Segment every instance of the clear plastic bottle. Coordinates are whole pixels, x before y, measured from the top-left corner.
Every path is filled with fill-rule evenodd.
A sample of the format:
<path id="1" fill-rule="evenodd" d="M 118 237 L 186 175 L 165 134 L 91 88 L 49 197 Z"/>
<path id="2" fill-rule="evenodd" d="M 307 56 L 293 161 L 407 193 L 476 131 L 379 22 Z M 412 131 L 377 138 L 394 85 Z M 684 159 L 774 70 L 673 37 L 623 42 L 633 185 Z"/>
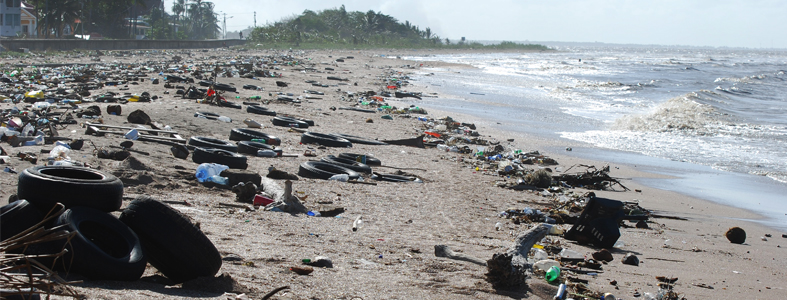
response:
<path id="1" fill-rule="evenodd" d="M 352 229 L 353 231 L 357 231 L 359 229 L 363 227 L 363 223 L 362 216 L 358 216 L 354 222 L 353 221 L 353 225 Z"/>
<path id="2" fill-rule="evenodd" d="M 257 152 L 257 156 L 262 157 L 273 157 L 277 156 L 277 153 L 275 151 L 271 150 L 258 150 Z"/>
<path id="3" fill-rule="evenodd" d="M 203 163 L 198 166 L 196 170 L 196 174 L 195 175 L 199 183 L 200 182 L 205 182 L 209 178 L 215 175 L 219 175 L 222 171 L 228 169 L 228 166 L 214 163 Z"/>
<path id="4" fill-rule="evenodd" d="M 227 177 L 223 177 L 219 175 L 214 175 L 210 177 L 205 180 L 207 181 L 222 185 L 228 185 L 228 179 Z"/>

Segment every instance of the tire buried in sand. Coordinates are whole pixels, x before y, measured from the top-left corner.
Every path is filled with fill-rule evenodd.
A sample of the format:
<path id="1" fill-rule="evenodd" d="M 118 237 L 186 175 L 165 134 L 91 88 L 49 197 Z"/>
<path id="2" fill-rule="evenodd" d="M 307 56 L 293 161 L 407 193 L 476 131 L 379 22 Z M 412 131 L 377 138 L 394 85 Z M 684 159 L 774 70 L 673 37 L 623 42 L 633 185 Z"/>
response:
<path id="1" fill-rule="evenodd" d="M 276 146 L 281 144 L 281 139 L 277 137 L 259 131 L 243 128 L 235 128 L 231 130 L 229 138 L 230 140 L 239 141 L 250 141 L 253 139 L 264 139 L 267 144 Z"/>
<path id="2" fill-rule="evenodd" d="M 271 150 L 277 153 L 277 156 L 281 156 L 282 152 L 282 149 L 270 145 L 257 142 L 249 141 L 239 141 L 238 144 L 238 153 L 250 154 L 256 156 L 259 150 Z"/>
<path id="3" fill-rule="evenodd" d="M 368 165 L 352 160 L 340 158 L 336 157 L 332 155 L 329 155 L 321 159 L 322 162 L 324 162 L 341 166 L 355 171 L 361 173 L 372 174 L 372 169 Z"/>
<path id="4" fill-rule="evenodd" d="M 199 164 L 206 163 L 215 163 L 224 165 L 234 169 L 246 169 L 248 165 L 246 156 L 233 152 L 221 149 L 211 148 L 195 148 L 195 149 L 192 155 L 192 161 Z"/>
<path id="5" fill-rule="evenodd" d="M 309 178 L 326 179 L 326 180 L 335 175 L 342 174 L 347 174 L 350 179 L 357 179 L 360 177 L 359 173 L 347 168 L 336 165 L 323 162 L 308 161 L 303 163 L 299 166 L 299 170 L 298 175 Z"/>
<path id="6" fill-rule="evenodd" d="M 325 134 L 313 132 L 305 132 L 301 137 L 300 143 L 305 144 L 317 144 L 328 147 L 352 147 L 352 143 L 346 139 L 332 135 Z"/>
<path id="7" fill-rule="evenodd" d="M 192 136 L 188 141 L 188 145 L 195 147 L 208 148 L 212 148 L 223 149 L 232 152 L 237 152 L 237 146 L 234 144 L 228 141 L 207 137 L 197 136 Z"/>
<path id="8" fill-rule="evenodd" d="M 341 158 L 353 160 L 358 161 L 359 156 L 360 157 L 365 155 L 362 154 L 348 153 L 340 153 L 338 157 Z M 378 159 L 373 157 L 367 156 L 366 157 L 366 164 L 370 166 L 381 166 L 381 161 Z"/>

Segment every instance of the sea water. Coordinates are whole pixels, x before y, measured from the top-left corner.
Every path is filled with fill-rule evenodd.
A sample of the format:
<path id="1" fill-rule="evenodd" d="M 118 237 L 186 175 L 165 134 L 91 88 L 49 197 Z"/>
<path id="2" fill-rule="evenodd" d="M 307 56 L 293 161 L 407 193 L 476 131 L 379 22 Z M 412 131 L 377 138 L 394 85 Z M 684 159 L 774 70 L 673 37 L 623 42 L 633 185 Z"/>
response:
<path id="1" fill-rule="evenodd" d="M 648 185 L 673 190 L 693 196 L 755 211 L 768 218 L 764 222 L 773 227 L 787 228 L 787 111 L 787 51 L 676 47 L 563 47 L 553 52 L 519 53 L 456 54 L 402 57 L 418 61 L 440 61 L 470 65 L 476 68 L 448 67 L 421 69 L 412 77 L 416 84 L 429 86 L 440 93 L 440 98 L 426 98 L 418 104 L 424 107 L 469 114 L 490 121 L 501 129 L 521 132 L 580 145 L 572 155 L 619 163 L 650 166 L 651 171 L 676 176 L 675 180 L 641 180 Z M 582 145 L 595 150 L 583 152 Z"/>

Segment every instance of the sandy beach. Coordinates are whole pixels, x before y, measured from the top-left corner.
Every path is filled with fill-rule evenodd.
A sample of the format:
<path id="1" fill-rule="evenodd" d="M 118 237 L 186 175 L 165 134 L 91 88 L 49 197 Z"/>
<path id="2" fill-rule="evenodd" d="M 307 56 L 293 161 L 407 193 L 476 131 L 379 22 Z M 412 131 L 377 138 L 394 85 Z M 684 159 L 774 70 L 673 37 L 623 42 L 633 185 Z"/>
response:
<path id="1" fill-rule="evenodd" d="M 383 91 L 386 76 L 401 76 L 435 67 L 461 69 L 469 66 L 414 62 L 395 58 L 414 52 L 397 50 L 293 51 L 208 49 L 204 50 L 139 51 L 112 51 L 96 57 L 74 52 L 2 59 L 3 64 L 91 63 L 104 64 L 106 73 L 138 72 L 147 76 L 144 81 L 128 82 L 91 91 L 92 97 L 107 92 L 139 94 L 147 92 L 158 100 L 122 104 L 122 115 L 106 114 L 107 103 L 83 103 L 79 106 L 99 105 L 104 124 L 135 127 L 126 119 L 130 112 L 141 109 L 155 121 L 169 126 L 183 137 L 204 136 L 227 140 L 232 128 L 245 128 L 244 119 L 253 119 L 265 127 L 258 130 L 280 138 L 282 151 L 291 157 L 248 157 L 248 169 L 267 176 L 269 167 L 296 174 L 301 163 L 344 152 L 369 154 L 383 161 L 374 171 L 392 174 L 398 169 L 423 179 L 423 183 L 377 182 L 373 185 L 303 178 L 293 182 L 293 188 L 311 211 L 341 206 L 345 211 L 337 217 L 314 217 L 221 205 L 238 203 L 230 189 L 201 185 L 193 176 L 198 163 L 173 157 L 169 145 L 135 140 L 131 157 L 123 161 L 96 158 L 94 148 L 117 146 L 126 139 L 118 135 L 92 136 L 78 123 L 57 131 L 64 137 L 89 140 L 81 150 L 71 151 L 71 158 L 116 176 L 124 182 L 124 205 L 143 193 L 170 202 L 173 207 L 194 220 L 225 258 L 219 274 L 226 273 L 236 282 L 232 290 L 214 291 L 171 285 L 149 264 L 141 280 L 132 282 L 89 280 L 73 274 L 67 278 L 84 281 L 73 288 L 90 299 L 237 299 L 259 299 L 274 288 L 290 286 L 270 299 L 551 299 L 558 287 L 535 275 L 521 289 L 497 290 L 485 279 L 486 267 L 434 256 L 434 245 L 445 244 L 459 252 L 486 260 L 512 246 L 514 237 L 536 224 L 516 224 L 499 215 L 507 209 L 550 208 L 558 195 L 545 196 L 541 191 L 518 191 L 497 186 L 505 178 L 479 164 L 471 154 L 445 152 L 431 147 L 381 146 L 354 144 L 352 148 L 328 148 L 300 144 L 300 131 L 272 125 L 269 116 L 249 114 L 245 110 L 201 104 L 176 94 L 176 88 L 165 88 L 160 70 L 133 68 L 143 65 L 151 67 L 212 70 L 216 62 L 228 69 L 230 61 L 265 59 L 270 71 L 282 74 L 280 78 L 218 78 L 217 82 L 234 85 L 239 92 L 223 94 L 231 102 L 255 101 L 280 114 L 290 114 L 313 120 L 312 132 L 347 134 L 381 140 L 407 139 L 422 135 L 427 127 L 418 117 L 436 120 L 449 116 L 458 122 L 475 124 L 480 139 L 500 144 L 508 150 L 536 151 L 557 161 L 553 175 L 576 164 L 603 166 L 608 162 L 581 160 L 562 153 L 546 153 L 544 148 L 558 146 L 553 141 L 491 129 L 490 121 L 425 108 L 428 114 L 390 114 L 392 119 L 381 118 L 385 114 L 336 109 L 358 105 L 358 97 L 350 98 L 345 92 Z M 618 299 L 644 299 L 644 293 L 658 293 L 658 276 L 677 278 L 673 291 L 687 299 L 780 299 L 785 292 L 787 247 L 782 232 L 740 219 L 758 219 L 755 213 L 640 185 L 631 178 L 661 176 L 642 172 L 635 166 L 611 165 L 610 173 L 631 191 L 593 191 L 598 197 L 635 202 L 654 213 L 675 218 L 649 218 L 647 229 L 634 228 L 635 222 L 625 221 L 620 229 L 622 246 L 610 250 L 615 258 L 593 274 L 570 275 L 585 281 L 591 291 L 614 294 Z M 44 164 L 51 145 L 14 147 L 1 143 L 11 159 L 3 165 L 19 172 L 34 165 L 15 156 L 21 151 L 39 154 L 38 166 Z M 298 275 L 288 269 L 316 256 L 330 257 L 334 268 L 317 268 L 309 275 Z M 4 205 L 16 191 L 18 174 L 3 171 L 0 175 L 0 199 Z M 550 236 L 564 247 L 589 257 L 597 248 Z M 731 244 L 724 235 L 728 227 L 741 226 L 748 236 L 744 244 Z M 194 117 L 196 112 L 210 112 L 232 118 L 231 123 Z M 385 98 L 386 103 L 398 108 L 417 105 L 418 100 Z M 278 92 L 306 96 L 299 103 L 276 101 Z M 639 266 L 622 264 L 621 260 L 629 252 L 639 257 Z M 416 84 L 401 87 L 406 91 L 434 93 Z M 563 195 L 582 195 L 590 190 L 575 188 L 563 190 Z M 353 232 L 353 221 L 361 215 L 365 226 Z M 246 84 L 261 86 L 264 91 L 241 89 Z M 26 105 L 3 102 L 1 110 Z M 305 94 L 305 90 L 322 91 L 324 95 Z M 328 80 L 329 75 L 348 79 L 345 81 Z M 277 87 L 276 80 L 289 83 L 289 87 Z M 112 66 L 132 66 L 115 72 Z M 162 79 L 160 84 L 151 84 L 152 78 Z M 329 85 L 317 87 L 307 80 Z M 80 123 L 96 121 L 92 119 L 76 119 Z M 571 224 L 558 225 L 566 232 Z M 302 155 L 309 149 L 316 157 Z M 177 75 L 191 77 L 190 70 Z M 246 100 L 253 96 L 261 96 L 261 100 Z M 179 64 L 172 57 L 181 56 Z"/>

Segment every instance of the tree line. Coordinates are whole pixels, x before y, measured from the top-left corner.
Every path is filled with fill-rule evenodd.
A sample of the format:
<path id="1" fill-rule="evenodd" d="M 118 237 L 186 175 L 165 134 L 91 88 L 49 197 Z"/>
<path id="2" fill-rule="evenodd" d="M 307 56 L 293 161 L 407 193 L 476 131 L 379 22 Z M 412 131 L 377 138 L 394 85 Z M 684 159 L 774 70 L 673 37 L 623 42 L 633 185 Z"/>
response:
<path id="1" fill-rule="evenodd" d="M 83 31 L 87 34 L 95 32 L 105 37 L 120 39 L 134 38 L 136 27 L 150 25 L 150 29 L 147 38 L 158 39 L 216 39 L 219 35 L 218 17 L 214 10 L 214 3 L 201 0 L 175 0 L 172 9 L 175 15 L 170 15 L 159 7 L 147 8 L 145 0 L 27 0 L 33 6 L 38 19 L 37 33 L 39 37 L 48 38 L 61 38 L 66 36 L 67 28 L 71 29 L 73 33 L 79 34 Z M 147 15 L 142 16 L 142 11 L 150 11 Z"/>
<path id="2" fill-rule="evenodd" d="M 348 12 L 343 5 L 337 8 L 318 11 L 306 10 L 302 13 L 252 30 L 249 39 L 266 47 L 282 48 L 291 47 L 335 48 L 480 48 L 538 50 L 542 51 L 550 49 L 542 45 L 524 44 L 509 42 L 504 42 L 492 45 L 485 45 L 475 42 L 468 42 L 463 39 L 453 42 L 447 38 L 443 39 L 428 27 L 422 29 L 408 21 L 400 22 L 394 17 L 371 10 L 364 12 L 357 11 Z"/>

